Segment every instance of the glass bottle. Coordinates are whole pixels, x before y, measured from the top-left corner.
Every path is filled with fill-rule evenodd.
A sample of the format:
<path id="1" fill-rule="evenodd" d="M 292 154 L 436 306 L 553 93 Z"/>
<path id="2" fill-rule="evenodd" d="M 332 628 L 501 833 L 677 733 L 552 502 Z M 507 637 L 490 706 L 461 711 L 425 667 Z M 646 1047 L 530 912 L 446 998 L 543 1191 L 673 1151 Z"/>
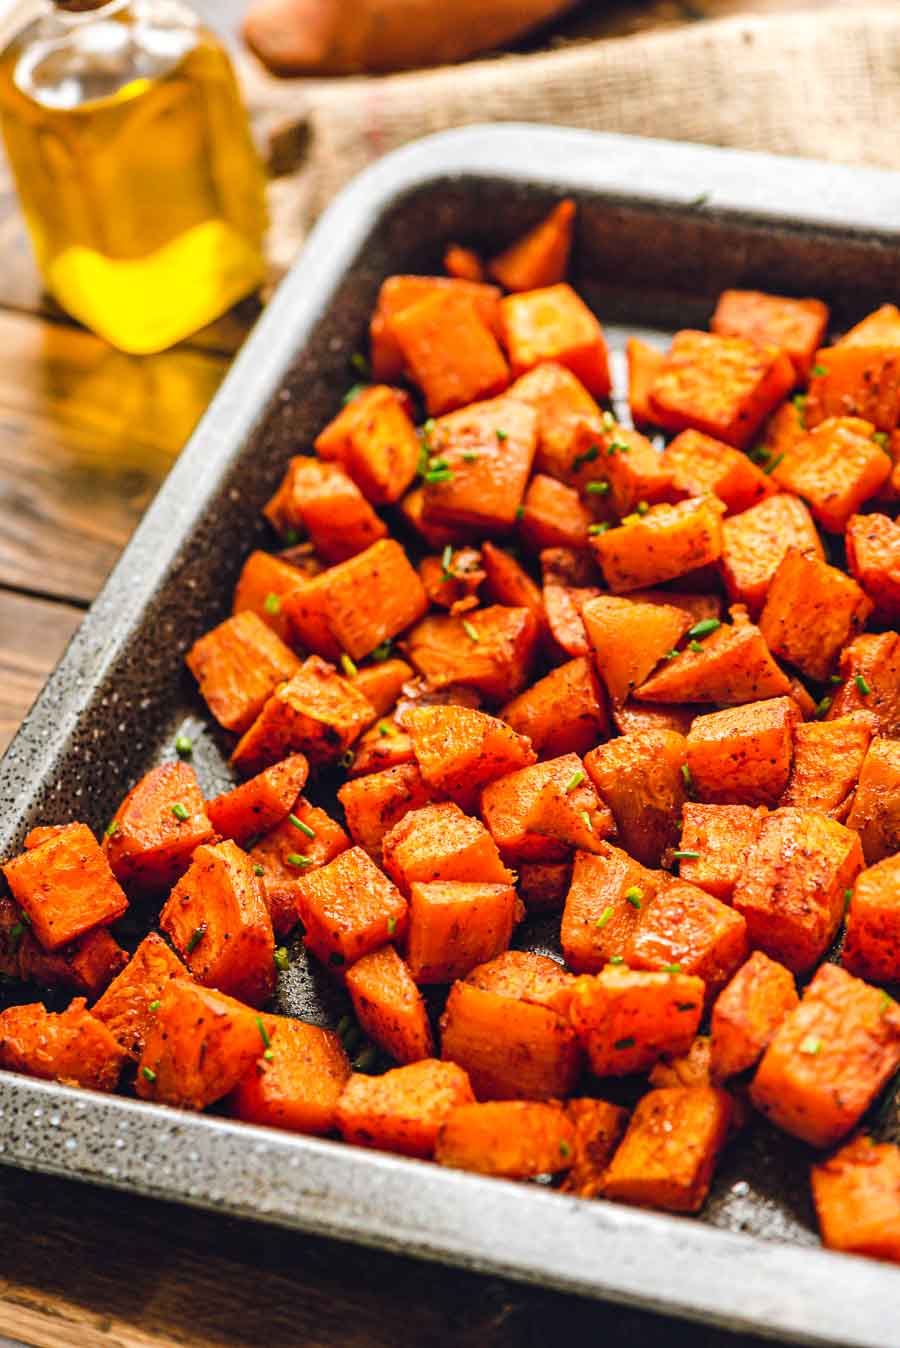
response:
<path id="1" fill-rule="evenodd" d="M 215 319 L 263 280 L 264 174 L 252 141 L 230 60 L 221 44 L 179 0 L 44 0 L 43 10 L 0 55 L 0 122 L 37 260 L 48 290 L 66 311 L 123 351 L 141 354 L 165 349 Z"/>

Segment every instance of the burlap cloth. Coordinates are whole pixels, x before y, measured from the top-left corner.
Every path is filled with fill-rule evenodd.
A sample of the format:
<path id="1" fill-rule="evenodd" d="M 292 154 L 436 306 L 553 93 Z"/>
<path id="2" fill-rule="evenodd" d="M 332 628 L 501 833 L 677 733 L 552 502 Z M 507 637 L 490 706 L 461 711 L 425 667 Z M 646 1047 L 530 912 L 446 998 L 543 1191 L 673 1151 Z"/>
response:
<path id="1" fill-rule="evenodd" d="M 508 56 L 457 67 L 392 77 L 329 81 L 277 81 L 264 74 L 250 57 L 239 58 L 242 78 L 258 124 L 275 133 L 283 160 L 285 144 L 294 149 L 291 169 L 272 186 L 272 260 L 277 269 L 290 263 L 313 219 L 347 180 L 387 151 L 439 129 L 479 122 L 528 120 L 900 168 L 900 3 L 768 16 L 752 15 L 576 45 L 535 55 Z"/>

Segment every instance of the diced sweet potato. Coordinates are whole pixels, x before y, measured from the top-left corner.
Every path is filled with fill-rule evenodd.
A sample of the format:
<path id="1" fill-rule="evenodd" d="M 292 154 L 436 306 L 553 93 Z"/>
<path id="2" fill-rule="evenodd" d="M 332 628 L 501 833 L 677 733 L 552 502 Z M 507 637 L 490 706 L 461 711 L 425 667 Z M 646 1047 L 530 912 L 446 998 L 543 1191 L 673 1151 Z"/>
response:
<path id="1" fill-rule="evenodd" d="M 548 782 L 555 781 L 564 788 L 583 768 L 578 755 L 568 754 L 506 775 L 487 785 L 482 792 L 481 811 L 485 823 L 505 862 L 512 866 L 522 861 L 563 861 L 568 854 L 566 846 L 546 835 L 535 833 L 529 822 L 534 808 Z"/>
<path id="2" fill-rule="evenodd" d="M 139 1058 L 164 991 L 172 978 L 188 978 L 188 973 L 181 961 L 157 934 L 151 932 L 140 944 L 129 962 L 92 1008 L 92 1014 L 104 1023 L 111 1034 L 128 1055 L 135 1059 Z"/>
<path id="3" fill-rule="evenodd" d="M 97 926 L 110 924 L 122 916 L 128 907 L 127 899 L 93 835 L 85 824 L 72 823 L 40 844 L 3 865 L 2 869 L 14 898 L 27 917 L 36 938 L 47 951 L 55 951 Z"/>
<path id="4" fill-rule="evenodd" d="M 564 1016 L 547 1007 L 461 981 L 453 984 L 441 1022 L 442 1057 L 463 1066 L 469 1075 L 477 1099 L 553 1099 L 570 1095 L 581 1069 L 581 1053 L 573 1030 Z"/>
<path id="5" fill-rule="evenodd" d="M 41 1003 L 9 1007 L 0 1013 L 0 1069 L 108 1093 L 116 1088 L 126 1055 L 104 1024 L 87 1011 L 84 999 L 76 998 L 63 1013 L 51 1015 Z"/>
<path id="6" fill-rule="evenodd" d="M 482 556 L 485 575 L 485 591 L 488 598 L 498 604 L 516 608 L 526 608 L 531 611 L 540 627 L 546 631 L 547 621 L 540 587 L 510 553 L 486 540 L 482 548 Z"/>
<path id="7" fill-rule="evenodd" d="M 174 978 L 168 982 L 148 1027 L 136 1079 L 137 1094 L 142 1098 L 182 1108 L 201 1110 L 225 1096 L 241 1081 L 276 1036 L 279 1018 L 263 1014 L 224 994 L 201 986 L 189 979 Z"/>
<path id="8" fill-rule="evenodd" d="M 592 853 L 603 852 L 604 846 L 603 839 L 616 832 L 616 824 L 612 813 L 607 804 L 599 799 L 593 784 L 579 765 L 568 780 L 563 781 L 555 774 L 544 782 L 532 804 L 524 823 L 528 831 L 547 837 L 569 847 Z"/>
<path id="9" fill-rule="evenodd" d="M 829 1249 L 900 1263 L 900 1148 L 890 1143 L 877 1143 L 871 1138 L 861 1136 L 853 1139 L 834 1156 L 812 1167 L 812 1190 L 823 1243 Z"/>
<path id="10" fill-rule="evenodd" d="M 571 1022 L 588 1056 L 591 1069 L 596 1076 L 623 1076 L 648 1070 L 663 1053 L 685 1053 L 696 1035 L 703 1009 L 704 985 L 700 978 L 679 973 L 633 971 L 624 966 L 608 966 L 594 976 L 582 975 L 576 982 L 570 1006 Z"/>
<path id="11" fill-rule="evenodd" d="M 517 1179 L 569 1170 L 574 1157 L 575 1129 L 563 1106 L 557 1103 L 509 1100 L 462 1105 L 452 1111 L 440 1129 L 434 1158 L 440 1165 L 487 1175 Z"/>
<path id="12" fill-rule="evenodd" d="M 751 1086 L 753 1105 L 779 1127 L 818 1148 L 832 1147 L 850 1132 L 900 1064 L 900 1008 L 890 997 L 827 962 L 821 967 L 806 990 L 798 1007 L 783 1020 L 764 1056 Z"/>
<path id="13" fill-rule="evenodd" d="M 417 763 L 406 763 L 348 781 L 339 789 L 338 798 L 344 810 L 348 829 L 355 843 L 365 849 L 376 863 L 380 863 L 382 855 L 382 843 L 385 836 L 407 813 L 433 802 L 435 793 L 422 777 Z"/>
<path id="14" fill-rule="evenodd" d="M 843 952 L 843 964 L 851 972 L 862 978 L 875 982 L 900 982 L 900 854 L 886 858 L 860 873 L 856 878 L 848 914 L 846 939 Z"/>
<path id="15" fill-rule="evenodd" d="M 358 960 L 347 973 L 346 983 L 358 1022 L 365 1035 L 398 1062 L 404 1064 L 434 1057 L 434 1044 L 426 1009 L 409 967 L 398 955 L 393 945 L 385 945 Z"/>
<path id="16" fill-rule="evenodd" d="M 639 1101 L 623 1140 L 611 1162 L 604 1181 L 604 1196 L 614 1200 L 681 1213 L 698 1212 L 706 1199 L 718 1157 L 727 1139 L 733 1108 L 729 1095 L 719 1088 L 700 1086 L 652 1090 Z"/>
<path id="17" fill-rule="evenodd" d="M 375 378 L 388 382 L 397 379 L 404 373 L 404 359 L 402 350 L 393 333 L 393 321 L 397 315 L 422 299 L 438 293 L 450 292 L 469 298 L 474 304 L 483 322 L 496 334 L 500 331 L 499 313 L 500 289 L 494 285 L 478 284 L 462 279 L 408 275 L 396 275 L 387 278 L 382 285 L 370 328 L 372 369 Z"/>
<path id="18" fill-rule="evenodd" d="M 866 861 L 869 865 L 900 851 L 900 740 L 879 737 L 873 740 L 863 762 L 854 801 L 847 820 L 848 826 L 858 832 Z"/>
<path id="19" fill-rule="evenodd" d="M 602 595 L 583 604 L 582 617 L 597 667 L 614 705 L 620 705 L 638 687 L 673 648 L 692 624 L 692 617 L 681 608 L 666 604 L 650 603 L 622 596 Z"/>
<path id="20" fill-rule="evenodd" d="M 410 913 L 407 958 L 413 979 L 420 984 L 444 984 L 463 977 L 480 964 L 493 958 L 509 947 L 516 914 L 516 893 L 511 885 L 478 882 L 443 881 L 430 883 L 413 883 L 410 892 Z"/>
<path id="21" fill-rule="evenodd" d="M 627 734 L 648 731 L 674 731 L 682 735 L 686 735 L 695 717 L 708 711 L 706 704 L 673 705 L 642 703 L 629 701 L 614 709 L 613 714 L 616 727 L 621 734 Z"/>
<path id="22" fill-rule="evenodd" d="M 599 569 L 589 552 L 566 548 L 549 548 L 540 553 L 545 611 L 552 636 L 559 647 L 573 657 L 587 655 L 590 649 L 581 615 L 581 605 L 601 593 L 602 579 Z"/>
<path id="23" fill-rule="evenodd" d="M 570 862 L 539 863 L 521 863 L 518 869 L 519 878 L 518 887 L 519 896 L 528 913 L 554 912 L 562 910 L 567 892 L 571 882 L 572 866 Z"/>
<path id="24" fill-rule="evenodd" d="M 105 927 L 96 927 L 68 945 L 53 952 L 45 951 L 29 929 L 22 934 L 18 952 L 18 975 L 26 982 L 36 983 L 42 987 L 61 987 L 87 996 L 92 999 L 98 997 L 128 962 L 128 955 Z"/>
<path id="25" fill-rule="evenodd" d="M 602 399 L 609 394 L 611 385 L 606 344 L 600 324 L 574 290 L 565 283 L 506 297 L 501 302 L 501 317 L 505 343 L 509 352 L 513 375 L 517 377 L 546 361 L 553 361 L 568 368 L 595 398 Z"/>
<path id="26" fill-rule="evenodd" d="M 467 984 L 502 996 L 516 999 L 567 1015 L 576 978 L 555 959 L 529 951 L 508 950 L 471 971 L 464 980 Z"/>
<path id="27" fill-rule="evenodd" d="M 444 258 L 444 267 L 447 275 L 456 279 L 481 283 L 485 278 L 485 269 L 484 264 L 479 254 L 472 250 L 457 244 L 450 244 L 445 251 Z"/>
<path id="28" fill-rule="evenodd" d="M 256 874 L 250 858 L 231 840 L 213 846 L 202 846 L 195 852 L 192 865 L 176 885 L 160 915 L 160 925 L 184 959 L 192 975 L 203 985 L 215 988 L 256 1007 L 267 1001 L 274 989 L 274 943 L 273 932 L 262 879 Z"/>
<path id="29" fill-rule="evenodd" d="M 711 1071 L 711 1045 L 709 1035 L 697 1034 L 686 1053 L 674 1055 L 665 1055 L 657 1061 L 648 1075 L 649 1086 L 660 1088 L 671 1087 L 709 1086 L 714 1084 Z"/>
<path id="30" fill-rule="evenodd" d="M 781 804 L 804 808 L 818 809 L 840 819 L 845 815 L 849 798 L 855 787 L 872 738 L 872 724 L 863 712 L 830 721 L 801 723 L 795 728 L 794 752 L 791 776 Z"/>
<path id="31" fill-rule="evenodd" d="M 632 932 L 624 953 L 626 963 L 633 968 L 660 971 L 675 968 L 703 979 L 708 1000 L 730 979 L 747 957 L 748 951 L 746 922 L 740 913 L 701 889 L 684 881 L 673 881 L 665 886 L 649 906 L 641 911 L 639 923 Z"/>
<path id="32" fill-rule="evenodd" d="M 665 354 L 631 336 L 627 341 L 626 350 L 628 373 L 629 405 L 633 422 L 638 427 L 652 425 L 656 417 L 650 403 L 650 394 L 665 360 Z"/>
<path id="33" fill-rule="evenodd" d="M 805 415 L 805 399 L 802 395 L 785 401 L 770 417 L 761 434 L 761 442 L 751 454 L 756 459 L 767 466 L 776 464 L 782 455 L 788 451 L 807 434 Z"/>
<path id="34" fill-rule="evenodd" d="M 638 700 L 661 702 L 710 702 L 722 704 L 737 704 L 790 694 L 791 686 L 787 677 L 774 661 L 760 629 L 751 623 L 743 606 L 736 605 L 731 610 L 732 624 L 719 626 L 668 660 L 659 671 L 635 689 L 634 695 Z"/>
<path id="35" fill-rule="evenodd" d="M 377 723 L 362 734 L 354 746 L 352 762 L 347 769 L 348 777 L 355 778 L 375 774 L 391 768 L 416 762 L 410 737 L 398 727 L 395 718 L 380 718 Z"/>
<path id="36" fill-rule="evenodd" d="M 800 718 L 796 705 L 790 697 L 777 697 L 699 716 L 694 719 L 686 740 L 687 762 L 696 794 L 703 802 L 717 804 L 776 805 L 788 784 L 792 760 L 794 730 Z"/>
<path id="37" fill-rule="evenodd" d="M 826 719 L 835 719 L 863 709 L 875 717 L 879 734 L 892 738 L 900 738 L 900 633 L 892 631 L 879 634 L 865 634 L 857 638 L 842 650 L 839 665 L 840 675 L 844 681 L 835 693 Z"/>
<path id="38" fill-rule="evenodd" d="M 418 566 L 420 578 L 429 602 L 456 613 L 461 613 L 478 605 L 478 591 L 487 576 L 482 565 L 481 550 L 461 546 L 448 554 L 424 556 Z"/>
<path id="39" fill-rule="evenodd" d="M 425 515 L 425 489 L 423 484 L 414 488 L 404 496 L 399 504 L 399 511 L 406 524 L 429 548 L 441 550 L 448 544 L 455 545 L 474 541 L 469 536 L 471 531 L 453 528 L 430 522 Z"/>
<path id="40" fill-rule="evenodd" d="M 537 414 L 533 409 L 510 395 L 469 405 L 435 422 L 429 438 L 429 468 L 425 475 L 425 516 L 430 522 L 492 533 L 511 532 L 525 491 L 537 445 Z"/>
<path id="41" fill-rule="evenodd" d="M 102 846 L 115 877 L 130 889 L 143 894 L 166 893 L 188 866 L 195 848 L 214 839 L 214 830 L 208 817 L 194 770 L 189 764 L 180 762 L 161 765 L 146 774 L 125 797 L 106 832 Z"/>
<path id="42" fill-rule="evenodd" d="M 249 1070 L 234 1090 L 230 1102 L 236 1116 L 246 1122 L 313 1135 L 323 1135 L 333 1131 L 338 1100 L 350 1075 L 350 1066 L 338 1035 L 289 1016 L 271 1017 L 277 1027 L 270 1048 Z"/>
<path id="43" fill-rule="evenodd" d="M 731 902 L 734 887 L 745 868 L 748 855 L 757 840 L 763 819 L 767 816 L 766 808 L 737 805 L 696 803 L 688 801 L 683 806 L 679 869 L 681 878 L 727 903 Z"/>
<path id="44" fill-rule="evenodd" d="M 342 466 L 306 456 L 297 456 L 291 460 L 284 479 L 277 492 L 264 509 L 264 513 L 275 529 L 283 535 L 294 533 L 307 533 L 318 553 L 329 562 L 340 562 L 366 549 L 387 534 L 387 528 Z"/>
<path id="45" fill-rule="evenodd" d="M 433 1156 L 440 1128 L 455 1107 L 472 1102 L 472 1090 L 465 1071 L 452 1062 L 425 1059 L 387 1072 L 377 1077 L 355 1074 L 350 1077 L 338 1102 L 336 1120 L 339 1131 L 346 1142 L 426 1159 Z"/>
<path id="46" fill-rule="evenodd" d="M 626 1129 L 628 1116 L 625 1109 L 602 1100 L 590 1098 L 570 1099 L 564 1107 L 574 1129 L 574 1151 L 571 1166 L 561 1185 L 562 1192 L 572 1193 L 583 1199 L 593 1198 L 602 1192 L 606 1169 Z"/>
<path id="47" fill-rule="evenodd" d="M 721 293 L 709 327 L 713 332 L 726 337 L 743 337 L 758 345 L 779 347 L 790 357 L 798 381 L 806 380 L 815 355 L 827 328 L 829 313 L 827 306 L 818 299 L 796 299 L 748 290 L 726 290 Z"/>
<path id="48" fill-rule="evenodd" d="M 872 610 L 872 603 L 854 580 L 838 569 L 791 547 L 786 552 L 770 584 L 759 627 L 773 652 L 787 660 L 810 678 L 826 680 L 840 649 L 861 631 Z"/>
<path id="49" fill-rule="evenodd" d="M 481 821 L 465 815 L 454 802 L 447 802 L 428 806 L 408 812 L 383 839 L 383 853 L 385 869 L 404 894 L 410 895 L 412 883 L 455 880 L 506 885 L 512 883 L 512 877 L 501 861 L 495 842 Z"/>
<path id="50" fill-rule="evenodd" d="M 34 828 L 29 831 L 24 840 L 24 850 L 30 850 L 42 844 L 63 831 L 69 825 L 47 825 Z"/>
<path id="51" fill-rule="evenodd" d="M 788 494 L 778 494 L 723 522 L 722 529 L 721 567 L 727 591 L 732 601 L 746 604 L 752 616 L 757 617 L 762 610 L 771 581 L 789 548 L 819 559 L 824 557 L 823 548 L 808 509 L 802 501 Z"/>
<path id="52" fill-rule="evenodd" d="M 658 504 L 643 515 L 631 516 L 618 527 L 590 538 L 590 545 L 612 592 L 621 593 L 655 585 L 685 575 L 718 559 L 722 550 L 721 503 L 714 498 L 688 499 L 676 505 Z"/>
<path id="53" fill-rule="evenodd" d="M 404 719 L 423 779 L 436 796 L 453 799 L 464 809 L 474 809 L 481 788 L 488 782 L 534 763 L 536 756 L 529 741 L 500 720 L 483 712 L 466 707 L 434 705 L 420 707 L 409 712 Z"/>
<path id="54" fill-rule="evenodd" d="M 786 1015 L 795 1009 L 799 1000 L 793 975 L 783 966 L 757 950 L 747 960 L 716 999 L 711 1018 L 711 1070 L 718 1081 L 739 1074 L 756 1065 Z"/>
<path id="55" fill-rule="evenodd" d="M 646 907 L 653 903 L 663 879 L 662 873 L 646 869 L 621 849 L 606 845 L 602 854 L 576 853 L 570 886 L 566 897 L 561 926 L 560 941 L 567 965 L 577 973 L 598 973 L 614 957 L 622 957 Z"/>
<path id="56" fill-rule="evenodd" d="M 497 703 L 514 695 L 526 686 L 536 652 L 540 633 L 534 615 L 526 608 L 510 608 L 498 605 L 473 611 L 461 618 L 446 616 L 428 616 L 415 626 L 406 640 L 406 650 L 412 664 L 436 689 L 455 684 L 477 689 L 487 700 Z"/>
<path id="57" fill-rule="evenodd" d="M 658 865 L 665 851 L 678 837 L 678 823 L 686 796 L 684 769 L 687 759 L 687 744 L 684 737 L 673 731 L 644 731 L 621 736 L 589 752 L 584 759 L 584 765 L 600 796 L 611 808 L 622 844 L 637 860 L 648 866 Z"/>
<path id="58" fill-rule="evenodd" d="M 372 861 L 362 848 L 354 847 L 343 852 L 325 866 L 305 874 L 297 881 L 297 907 L 304 929 L 304 945 L 321 961 L 334 969 L 349 965 L 389 941 L 403 942 L 408 924 L 408 910 L 406 900 L 396 887 Z"/>
<path id="59" fill-rule="evenodd" d="M 610 734 L 610 726 L 604 696 L 588 658 L 581 657 L 559 666 L 501 709 L 500 715 L 513 729 L 529 738 L 540 758 L 551 758 L 570 753 L 582 754 Z"/>
<path id="60" fill-rule="evenodd" d="M 748 457 L 732 447 L 697 431 L 687 430 L 678 435 L 666 448 L 663 459 L 672 473 L 675 487 L 689 496 L 715 495 L 725 506 L 729 514 L 738 513 L 751 507 L 775 492 L 775 484 Z"/>
<path id="61" fill-rule="evenodd" d="M 295 754 L 274 765 L 243 784 L 207 803 L 207 814 L 217 835 L 243 843 L 254 835 L 266 832 L 286 818 L 307 780 L 310 765 L 303 754 Z"/>
<path id="62" fill-rule="evenodd" d="M 847 525 L 845 539 L 849 569 L 875 605 L 875 618 L 886 624 L 900 623 L 900 523 L 883 514 L 852 515 Z"/>
<path id="63" fill-rule="evenodd" d="M 758 837 L 733 892 L 733 907 L 745 917 L 751 946 L 762 950 L 797 974 L 805 973 L 825 954 L 838 929 L 844 910 L 846 893 L 864 863 L 858 835 L 818 811 L 786 807 L 774 811 L 762 823 Z"/>
<path id="64" fill-rule="evenodd" d="M 772 468 L 772 476 L 780 486 L 795 493 L 807 501 L 814 517 L 827 531 L 843 533 L 849 519 L 862 504 L 878 493 L 890 476 L 892 469 L 891 457 L 872 438 L 875 428 L 871 423 L 851 417 L 833 417 L 824 421 L 783 455 L 781 462 Z"/>
<path id="65" fill-rule="evenodd" d="M 565 279 L 571 247 L 576 207 L 574 200 L 564 199 L 551 211 L 549 215 L 490 262 L 487 267 L 491 277 L 510 292 L 522 292 L 555 285 Z"/>
<path id="66" fill-rule="evenodd" d="M 354 676 L 354 687 L 368 699 L 378 717 L 384 717 L 394 706 L 405 684 L 414 677 L 414 670 L 404 660 L 397 658 L 390 658 L 359 669 Z"/>
<path id="67" fill-rule="evenodd" d="M 523 499 L 520 530 L 526 545 L 535 552 L 556 547 L 585 548 L 588 544 L 588 531 L 593 521 L 592 513 L 581 500 L 576 489 L 550 476 L 536 473 L 529 483 Z"/>
<path id="68" fill-rule="evenodd" d="M 258 550 L 251 553 L 244 565 L 234 593 L 233 606 L 234 616 L 247 611 L 252 612 L 285 643 L 290 643 L 292 636 L 289 622 L 283 607 L 283 599 L 294 590 L 306 582 L 307 578 L 299 568 L 271 554 Z"/>
<path id="69" fill-rule="evenodd" d="M 482 318 L 473 300 L 457 290 L 436 291 L 396 314 L 391 322 L 391 333 L 400 348 L 406 370 L 423 393 L 429 415 L 439 416 L 468 405 L 480 398 L 489 398 L 503 391 L 510 381 L 509 368 L 495 336 Z"/>
<path id="70" fill-rule="evenodd" d="M 295 802 L 289 817 L 258 839 L 247 841 L 254 867 L 264 880 L 265 894 L 275 934 L 285 936 L 297 923 L 297 883 L 299 878 L 315 868 L 325 865 L 351 846 L 350 840 L 343 828 L 323 810 L 314 806 L 301 795 Z"/>
<path id="71" fill-rule="evenodd" d="M 255 719 L 278 685 L 293 676 L 301 665 L 299 659 L 254 612 L 245 611 L 230 618 L 197 641 L 186 656 L 186 662 L 197 680 L 203 697 L 216 720 L 226 729 L 242 734 Z"/>
<path id="72" fill-rule="evenodd" d="M 816 355 L 805 408 L 807 428 L 813 428 L 830 417 L 857 417 L 871 422 L 877 430 L 891 432 L 900 421 L 900 351 L 895 347 L 867 346 L 850 343 L 819 350 Z"/>
<path id="73" fill-rule="evenodd" d="M 341 463 L 367 499 L 375 505 L 389 504 L 398 500 L 410 485 L 416 474 L 420 447 L 413 423 L 395 391 L 386 385 L 373 385 L 350 402 L 315 440 L 315 449 L 320 458 Z"/>
<path id="74" fill-rule="evenodd" d="M 671 431 L 694 428 L 737 448 L 745 448 L 768 415 L 779 404 L 795 382 L 794 369 L 787 355 L 776 346 L 758 346 L 747 339 L 688 330 L 675 333 L 671 347 L 650 391 L 650 406 L 656 423 Z"/>
<path id="75" fill-rule="evenodd" d="M 254 723 L 240 740 L 230 761 L 242 775 L 250 776 L 294 753 L 302 752 L 313 765 L 336 761 L 375 718 L 374 710 L 366 698 L 356 690 L 351 681 L 340 676 L 331 664 L 314 655 L 308 658 L 294 677 L 275 691 Z"/>
<path id="76" fill-rule="evenodd" d="M 641 433 L 618 425 L 611 417 L 606 416 L 598 421 L 584 422 L 577 428 L 574 440 L 575 462 L 582 465 L 579 484 L 588 495 L 607 495 L 615 515 L 622 516 L 640 506 L 678 500 L 685 493 L 675 488 L 673 473 L 666 460 Z"/>
<path id="77" fill-rule="evenodd" d="M 579 379 L 564 365 L 552 362 L 543 362 L 515 381 L 508 392 L 511 396 L 533 408 L 538 417 L 538 443 L 535 461 L 535 472 L 569 484 L 577 483 L 579 470 L 575 465 L 574 434 L 582 420 L 599 417 L 598 405 Z"/>

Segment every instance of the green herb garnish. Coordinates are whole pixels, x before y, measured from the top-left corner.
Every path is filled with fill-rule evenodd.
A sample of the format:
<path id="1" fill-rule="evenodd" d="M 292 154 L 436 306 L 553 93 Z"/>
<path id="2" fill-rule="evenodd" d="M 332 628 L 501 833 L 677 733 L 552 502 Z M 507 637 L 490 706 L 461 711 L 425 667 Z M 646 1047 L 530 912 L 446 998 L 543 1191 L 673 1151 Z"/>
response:
<path id="1" fill-rule="evenodd" d="M 692 638 L 698 638 L 706 636 L 717 630 L 722 625 L 719 619 L 709 618 L 699 621 L 690 628 L 687 635 Z"/>
<path id="2" fill-rule="evenodd" d="M 644 896 L 643 890 L 638 886 L 631 886 L 626 891 L 624 896 L 627 902 L 637 909 L 641 909 Z"/>
<path id="3" fill-rule="evenodd" d="M 186 953 L 190 956 L 203 939 L 207 931 L 207 922 L 201 922 L 191 935 L 186 946 Z"/>
<path id="4" fill-rule="evenodd" d="M 193 742 L 187 735 L 181 734 L 176 738 L 174 747 L 179 757 L 184 758 L 188 758 L 192 756 L 193 750 Z"/>
<path id="5" fill-rule="evenodd" d="M 606 907 L 600 917 L 596 921 L 595 925 L 597 929 L 601 929 L 607 925 L 614 915 L 614 907 L 611 905 Z"/>
<path id="6" fill-rule="evenodd" d="M 682 860 L 697 860 L 701 858 L 701 853 L 697 851 L 680 849 L 673 852 L 672 854 L 675 859 Z"/>
<path id="7" fill-rule="evenodd" d="M 268 593 L 264 601 L 264 608 L 267 613 L 273 616 L 279 615 L 281 609 L 281 601 L 278 595 L 272 593 Z"/>
<path id="8" fill-rule="evenodd" d="M 171 812 L 178 820 L 183 822 L 188 820 L 190 816 L 188 809 L 181 803 L 179 802 L 171 807 Z"/>
<path id="9" fill-rule="evenodd" d="M 464 619 L 461 623 L 466 634 L 472 642 L 476 643 L 480 642 L 480 635 L 472 624 L 472 623 Z"/>

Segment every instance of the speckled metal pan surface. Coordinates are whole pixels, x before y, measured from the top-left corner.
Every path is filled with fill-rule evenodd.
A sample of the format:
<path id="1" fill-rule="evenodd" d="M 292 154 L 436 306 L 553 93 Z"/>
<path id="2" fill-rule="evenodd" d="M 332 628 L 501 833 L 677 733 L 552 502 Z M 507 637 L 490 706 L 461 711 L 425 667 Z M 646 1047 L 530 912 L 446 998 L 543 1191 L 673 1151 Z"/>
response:
<path id="1" fill-rule="evenodd" d="M 0 767 L 0 854 L 11 854 L 32 825 L 80 819 L 100 830 L 139 774 L 168 757 L 179 729 L 192 734 L 200 782 L 209 794 L 228 783 L 226 740 L 209 727 L 182 660 L 194 638 L 228 614 L 233 583 L 249 550 L 268 541 L 259 513 L 292 454 L 307 448 L 351 381 L 348 357 L 361 346 L 379 283 L 389 272 L 437 269 L 446 241 L 458 239 L 495 250 L 533 223 L 563 193 L 580 205 L 574 280 L 603 318 L 622 390 L 625 336 L 631 333 L 662 341 L 675 328 L 707 321 L 717 293 L 729 284 L 824 297 L 841 327 L 900 292 L 900 176 L 655 141 L 512 125 L 447 133 L 397 152 L 356 180 L 329 210 L 262 319 Z M 900 1344 L 900 1270 L 820 1251 L 808 1198 L 809 1151 L 759 1124 L 730 1147 L 701 1221 L 677 1219 L 442 1170 L 438 1167 L 0 1073 L 0 1162 L 237 1214 L 804 1344 L 884 1348 Z M 327 1025 L 344 1013 L 342 994 L 297 953 L 278 987 L 278 1008 Z M 881 1136 L 900 1138 L 896 1097 L 871 1121 Z M 516 940 L 537 949 L 554 945 L 554 925 L 529 926 Z"/>

